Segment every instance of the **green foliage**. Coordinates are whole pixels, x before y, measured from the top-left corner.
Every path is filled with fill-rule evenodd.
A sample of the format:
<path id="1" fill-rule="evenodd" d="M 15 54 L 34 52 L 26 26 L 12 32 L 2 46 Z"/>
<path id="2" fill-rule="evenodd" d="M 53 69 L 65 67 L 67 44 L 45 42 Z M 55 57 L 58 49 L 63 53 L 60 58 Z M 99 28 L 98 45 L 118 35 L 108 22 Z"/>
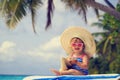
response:
<path id="1" fill-rule="evenodd" d="M 94 23 L 93 25 L 97 25 L 101 28 L 103 28 L 104 32 L 99 33 L 95 33 L 92 35 L 98 35 L 96 36 L 100 35 L 102 38 L 101 40 L 97 41 L 96 40 L 97 45 L 97 49 L 98 57 L 96 58 L 91 59 L 90 62 L 90 66 L 89 71 L 90 69 L 90 74 L 94 74 L 97 73 L 101 74 L 110 73 L 119 73 L 120 75 L 120 21 L 115 18 L 112 16 L 108 14 L 104 14 L 102 18 L 98 23 Z M 116 7 L 116 10 L 120 11 L 120 5 L 119 3 Z"/>
<path id="2" fill-rule="evenodd" d="M 115 57 L 117 58 L 116 59 L 110 63 L 109 68 L 111 73 L 120 73 L 120 68 L 119 70 L 120 66 L 120 55 L 119 55 Z"/>
<path id="3" fill-rule="evenodd" d="M 100 56 L 99 58 L 91 59 L 90 62 L 89 73 L 92 74 L 96 74 L 107 73 L 107 72 L 109 68 L 108 69 L 109 65 L 108 67 L 108 62 L 104 57 Z"/>
<path id="4" fill-rule="evenodd" d="M 35 20 L 34 22 L 35 18 L 34 20 L 35 16 L 35 14 L 38 6 L 41 5 L 42 5 L 42 4 L 41 0 L 0 0 L 0 15 L 1 13 L 2 17 L 5 17 L 5 20 L 7 25 L 10 29 L 14 29 L 16 26 L 19 21 L 20 23 L 20 21 L 23 17 L 27 15 L 27 11 L 30 10 L 32 19 L 32 23 L 34 26 Z"/>

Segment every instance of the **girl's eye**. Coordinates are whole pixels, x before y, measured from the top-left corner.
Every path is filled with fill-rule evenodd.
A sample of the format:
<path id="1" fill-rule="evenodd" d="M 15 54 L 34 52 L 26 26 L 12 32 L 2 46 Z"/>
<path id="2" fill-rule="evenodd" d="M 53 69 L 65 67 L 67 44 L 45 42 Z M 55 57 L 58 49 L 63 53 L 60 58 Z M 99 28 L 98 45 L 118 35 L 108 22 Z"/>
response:
<path id="1" fill-rule="evenodd" d="M 72 46 L 76 46 L 75 42 L 74 44 L 73 42 Z"/>
<path id="2" fill-rule="evenodd" d="M 83 44 L 79 44 L 77 45 L 81 47 L 82 45 Z"/>
<path id="3" fill-rule="evenodd" d="M 72 46 L 74 47 L 75 46 L 82 47 L 83 45 L 83 43 L 73 43 Z"/>

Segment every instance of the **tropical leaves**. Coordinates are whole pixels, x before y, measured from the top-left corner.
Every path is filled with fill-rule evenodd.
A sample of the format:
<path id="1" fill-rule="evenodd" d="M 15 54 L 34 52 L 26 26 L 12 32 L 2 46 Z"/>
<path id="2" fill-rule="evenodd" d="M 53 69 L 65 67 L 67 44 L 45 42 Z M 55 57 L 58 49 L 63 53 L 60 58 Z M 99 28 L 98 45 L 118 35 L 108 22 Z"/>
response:
<path id="1" fill-rule="evenodd" d="M 20 23 L 20 21 L 23 17 L 27 15 L 28 10 L 30 10 L 32 18 L 33 29 L 35 33 L 35 25 L 34 27 L 35 21 L 35 16 L 36 10 L 38 6 L 42 5 L 42 4 L 41 0 L 0 0 L 0 11 L 3 17 L 5 17 L 6 21 L 7 24 L 10 29 L 14 29 L 16 26 L 19 21 Z"/>
<path id="2" fill-rule="evenodd" d="M 54 6 L 53 0 L 48 0 L 48 7 L 47 11 L 48 9 L 47 14 L 47 19 L 46 30 L 51 24 L 51 17 L 53 16 Z"/>
<path id="3" fill-rule="evenodd" d="M 35 19 L 37 7 L 42 5 L 42 4 L 41 0 L 27 0 L 29 1 L 25 4 L 28 4 L 28 6 L 31 12 L 31 17 L 33 30 L 36 34 L 35 25 Z"/>
<path id="4" fill-rule="evenodd" d="M 92 7 L 94 10 L 97 16 L 98 17 L 99 17 L 99 13 L 98 10 L 101 10 L 107 13 L 108 13 L 113 16 L 117 19 L 120 20 L 120 13 L 113 8 L 114 7 L 108 0 L 104 0 L 109 6 L 109 7 L 97 2 L 94 0 L 60 0 L 62 1 L 69 7 L 73 9 L 78 11 L 79 14 L 82 14 L 85 20 L 85 22 L 87 22 L 86 13 L 87 13 L 87 9 L 90 7 Z"/>
<path id="5" fill-rule="evenodd" d="M 96 69 L 97 71 L 97 73 L 120 73 L 120 61 L 119 63 L 120 55 L 120 21 L 115 19 L 114 17 L 108 14 L 103 14 L 105 15 L 101 18 L 103 19 L 100 19 L 98 23 L 94 23 L 93 25 L 97 25 L 104 30 L 102 31 L 104 32 L 95 33 L 92 35 L 96 36 L 100 36 L 103 38 L 100 40 L 95 42 L 97 42 L 97 52 L 99 56 L 99 57 L 96 58 L 91 60 L 90 63 L 91 63 L 90 68 L 90 73 L 96 73 Z M 120 9 L 120 4 L 118 4 L 116 9 L 119 11 Z M 91 68 L 93 68 L 92 66 L 94 62 L 94 66 L 95 70 Z M 99 62 L 100 63 L 95 63 L 95 62 Z"/>
<path id="6" fill-rule="evenodd" d="M 101 25 L 99 22 L 98 24 L 96 23 L 93 25 L 99 25 L 100 28 L 100 26 L 103 27 L 104 32 L 103 30 L 103 32 L 99 32 L 92 34 L 95 36 L 102 36 L 102 38 L 98 44 L 97 46 L 99 46 L 96 48 L 100 48 L 99 44 L 100 45 L 104 45 L 101 47 L 102 49 L 100 49 L 100 53 L 101 51 L 102 50 L 102 53 L 107 53 L 107 49 L 109 45 L 115 44 L 118 43 L 118 40 L 115 40 L 119 38 L 119 34 L 118 30 L 120 29 L 116 28 L 118 29 L 114 29 L 117 27 L 113 27 L 106 25 L 103 26 L 102 22 Z M 108 49 L 110 50 L 114 49 L 112 48 Z"/>
<path id="7" fill-rule="evenodd" d="M 115 9 L 114 5 L 112 4 L 111 3 L 109 0 L 104 0 L 107 4 L 109 6 L 114 9 Z"/>
<path id="8" fill-rule="evenodd" d="M 9 25 L 10 28 L 15 28 L 15 27 L 18 22 L 18 20 L 19 22 L 21 18 L 26 15 L 25 8 L 22 6 L 25 4 L 21 4 L 23 3 L 19 0 L 17 0 L 15 1 L 12 0 L 8 2 L 9 8 L 8 12 L 9 11 L 7 14 L 6 12 L 7 16 L 7 23 L 6 21 L 7 25 Z M 19 10 L 21 11 L 18 11 Z M 22 12 L 22 13 L 21 14 L 21 12 Z M 8 19 L 8 17 L 9 17 L 9 18 Z"/>
<path id="9" fill-rule="evenodd" d="M 29 10 L 31 13 L 31 17 L 33 29 L 36 34 L 35 27 L 35 21 L 36 11 L 39 5 L 40 6 L 41 6 L 45 0 L 41 1 L 43 0 L 0 0 L 0 13 L 1 13 L 4 18 L 5 16 L 6 22 L 9 28 L 15 28 L 18 22 L 20 22 L 24 16 L 26 16 L 28 13 Z M 94 0 L 60 0 L 63 2 L 68 6 L 74 10 L 77 10 L 79 15 L 81 15 L 82 14 L 86 23 L 87 23 L 87 12 L 89 7 L 92 7 L 94 10 L 97 16 L 98 17 L 99 17 L 99 13 L 98 10 L 101 10 L 107 13 L 108 13 L 113 16 L 117 19 L 120 20 L 120 13 L 114 9 L 114 7 L 110 2 L 109 0 L 103 0 L 109 5 L 107 6 L 106 6 L 97 2 Z M 51 19 L 53 15 L 54 7 L 54 3 L 53 1 L 55 0 L 47 0 L 48 2 L 47 14 L 47 18 L 46 29 L 50 26 L 52 22 Z"/>
<path id="10" fill-rule="evenodd" d="M 13 0 L 1 0 L 1 2 L 0 2 L 2 4 L 3 3 L 3 5 L 0 6 L 3 8 L 1 10 L 2 15 L 5 16 L 7 25 L 9 25 L 10 28 L 14 28 L 17 22 L 19 21 L 22 17 L 26 15 L 26 12 L 24 6 L 23 6 L 24 4 L 21 4 L 21 1 L 17 0 L 14 1 Z M 20 10 L 20 11 L 17 10 Z M 20 12 L 20 11 L 22 11 Z M 22 13 L 21 13 L 22 12 Z"/>
<path id="11" fill-rule="evenodd" d="M 81 15 L 82 14 L 86 23 L 87 23 L 87 16 L 86 18 L 88 6 L 86 3 L 86 0 L 60 0 L 63 1 L 66 5 L 67 6 L 75 10 L 77 10 L 79 15 Z M 98 12 L 96 8 L 95 10 L 98 15 Z"/>

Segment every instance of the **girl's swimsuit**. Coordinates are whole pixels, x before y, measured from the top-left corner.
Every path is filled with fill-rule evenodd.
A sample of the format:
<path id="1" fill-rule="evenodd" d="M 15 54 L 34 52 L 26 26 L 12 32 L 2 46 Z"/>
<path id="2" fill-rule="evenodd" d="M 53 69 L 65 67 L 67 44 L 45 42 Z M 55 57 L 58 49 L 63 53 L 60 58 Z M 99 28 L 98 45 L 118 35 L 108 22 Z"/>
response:
<path id="1" fill-rule="evenodd" d="M 72 66 L 68 66 L 68 69 L 75 69 L 81 72 L 83 72 L 84 75 L 88 75 L 88 69 L 84 69 L 79 67 L 77 64 L 73 64 Z M 78 62 L 82 62 L 82 58 L 84 55 L 81 57 L 76 58 Z"/>

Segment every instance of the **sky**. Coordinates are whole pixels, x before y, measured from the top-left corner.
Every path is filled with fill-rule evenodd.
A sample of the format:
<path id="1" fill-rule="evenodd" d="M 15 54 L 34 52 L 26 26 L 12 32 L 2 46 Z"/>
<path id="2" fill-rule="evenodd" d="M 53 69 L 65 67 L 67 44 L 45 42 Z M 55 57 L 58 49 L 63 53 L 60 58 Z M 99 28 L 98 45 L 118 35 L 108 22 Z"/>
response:
<path id="1" fill-rule="evenodd" d="M 84 27 L 85 28 L 92 33 L 102 31 L 102 30 L 95 26 L 93 27 L 90 25 L 94 22 L 96 22 L 98 21 L 94 14 L 92 9 L 90 8 L 89 7 L 89 12 L 87 13 L 88 17 L 88 24 L 85 23 L 83 18 L 74 11 L 67 8 L 65 6 L 60 0 L 54 0 L 55 8 L 54 14 L 52 19 L 52 23 L 51 27 L 46 30 L 45 31 L 46 19 L 46 12 L 47 8 L 46 1 L 42 7 L 38 8 L 36 19 L 36 25 L 35 23 L 37 34 L 34 33 L 32 28 L 31 21 L 31 17 L 29 12 L 28 11 L 28 15 L 22 19 L 23 20 L 19 22 L 15 29 L 12 30 L 7 27 L 3 18 L 0 18 L 0 74 L 18 74 L 37 75 L 55 75 L 51 73 L 50 69 L 54 68 L 55 69 L 59 69 L 60 67 L 60 61 L 61 57 L 66 57 L 66 54 L 61 45 L 59 40 L 62 33 L 67 27 L 74 26 Z M 117 0 L 109 0 L 113 3 L 116 4 Z M 103 3 L 103 0 L 97 0 L 102 3 Z"/>

